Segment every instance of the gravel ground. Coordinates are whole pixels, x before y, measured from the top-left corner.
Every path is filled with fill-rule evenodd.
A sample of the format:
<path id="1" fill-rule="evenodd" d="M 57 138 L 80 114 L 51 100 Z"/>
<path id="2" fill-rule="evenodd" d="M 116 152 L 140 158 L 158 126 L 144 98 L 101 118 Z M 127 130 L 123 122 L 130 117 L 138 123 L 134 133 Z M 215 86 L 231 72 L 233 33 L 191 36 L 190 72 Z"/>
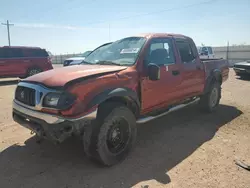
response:
<path id="1" fill-rule="evenodd" d="M 89 161 L 85 158 L 81 143 L 78 139 L 71 139 L 64 143 L 56 146 L 49 142 L 45 141 L 40 144 L 36 143 L 34 138 L 29 131 L 13 122 L 11 115 L 11 104 L 17 80 L 5 79 L 0 80 L 1 95 L 0 100 L 1 109 L 0 114 L 0 187 L 5 188 L 53 187 L 67 188 L 74 187 L 105 187 L 109 188 L 128 187 L 181 187 L 202 188 L 206 187 L 245 188 L 250 188 L 250 172 L 235 165 L 234 160 L 241 159 L 250 165 L 250 90 L 249 81 L 238 79 L 230 70 L 230 79 L 222 86 L 223 90 L 221 104 L 216 112 L 212 114 L 204 114 L 198 111 L 195 105 L 173 113 L 149 123 L 139 126 L 137 145 L 135 149 L 123 163 L 110 168 L 103 168 Z"/>

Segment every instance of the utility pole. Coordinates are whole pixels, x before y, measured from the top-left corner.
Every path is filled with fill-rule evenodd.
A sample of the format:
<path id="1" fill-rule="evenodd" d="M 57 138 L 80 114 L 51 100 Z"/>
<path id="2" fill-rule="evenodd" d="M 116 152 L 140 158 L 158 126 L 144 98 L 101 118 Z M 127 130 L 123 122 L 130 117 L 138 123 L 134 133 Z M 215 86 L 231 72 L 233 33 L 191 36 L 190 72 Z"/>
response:
<path id="1" fill-rule="evenodd" d="M 226 57 L 227 61 L 229 57 L 229 42 L 228 40 L 227 45 Z"/>
<path id="2" fill-rule="evenodd" d="M 10 35 L 9 26 L 14 26 L 14 24 L 10 24 L 8 20 L 6 21 L 8 22 L 4 23 L 1 24 L 7 26 L 8 39 L 9 47 L 11 45 L 10 40 Z"/>

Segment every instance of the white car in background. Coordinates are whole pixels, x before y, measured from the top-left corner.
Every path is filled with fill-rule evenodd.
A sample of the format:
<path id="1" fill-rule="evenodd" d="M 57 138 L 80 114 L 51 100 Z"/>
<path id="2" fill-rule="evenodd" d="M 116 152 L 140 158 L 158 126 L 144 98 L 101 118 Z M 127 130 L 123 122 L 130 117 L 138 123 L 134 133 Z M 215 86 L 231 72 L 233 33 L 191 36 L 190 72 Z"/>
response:
<path id="1" fill-rule="evenodd" d="M 85 58 L 85 57 L 89 55 L 92 51 L 87 51 L 82 54 L 76 57 L 69 58 L 64 61 L 63 66 L 67 66 L 76 65 L 80 64 Z"/>
<path id="2" fill-rule="evenodd" d="M 197 47 L 199 55 L 201 59 L 211 59 L 215 58 L 215 55 L 213 50 L 211 46 L 203 46 L 201 47 Z"/>

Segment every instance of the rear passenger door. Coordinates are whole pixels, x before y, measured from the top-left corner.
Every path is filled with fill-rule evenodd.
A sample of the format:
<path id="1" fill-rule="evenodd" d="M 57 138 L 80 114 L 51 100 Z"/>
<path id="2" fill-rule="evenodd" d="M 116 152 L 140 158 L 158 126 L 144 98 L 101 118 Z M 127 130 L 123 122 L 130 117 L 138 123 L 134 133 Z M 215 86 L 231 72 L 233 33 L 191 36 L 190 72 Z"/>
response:
<path id="1" fill-rule="evenodd" d="M 30 68 L 38 68 L 42 70 L 47 70 L 45 69 L 49 66 L 45 63 L 48 63 L 48 53 L 43 49 L 29 48 L 31 49 L 24 49 L 23 51 L 25 59 L 25 66 L 27 71 Z"/>
<path id="2" fill-rule="evenodd" d="M 178 49 L 180 56 L 182 65 L 181 66 L 181 70 L 183 79 L 182 81 L 181 88 L 183 88 L 183 95 L 184 93 L 186 97 L 194 96 L 198 94 L 202 93 L 204 85 L 204 80 L 205 76 L 204 67 L 200 60 L 199 56 L 197 52 L 197 49 L 194 43 L 191 39 L 183 38 L 176 38 L 176 45 Z"/>

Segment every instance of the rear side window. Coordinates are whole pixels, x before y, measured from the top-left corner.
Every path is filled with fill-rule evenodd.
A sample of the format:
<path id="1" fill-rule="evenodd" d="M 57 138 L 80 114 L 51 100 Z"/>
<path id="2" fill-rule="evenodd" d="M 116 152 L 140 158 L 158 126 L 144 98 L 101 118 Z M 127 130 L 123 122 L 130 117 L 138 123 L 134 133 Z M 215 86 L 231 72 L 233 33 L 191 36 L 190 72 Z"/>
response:
<path id="1" fill-rule="evenodd" d="M 181 39 L 177 39 L 176 42 L 176 44 L 180 54 L 182 62 L 184 63 L 188 63 L 193 61 L 195 58 L 195 56 L 192 49 L 190 44 L 189 44 L 187 40 Z"/>
<path id="2" fill-rule="evenodd" d="M 24 49 L 24 51 L 23 49 L 24 57 L 47 57 L 49 56 L 47 52 L 45 51 L 47 50 L 41 49 Z"/>
<path id="3" fill-rule="evenodd" d="M 7 57 L 10 58 L 22 58 L 23 56 L 22 50 L 18 48 L 9 48 L 7 51 Z"/>
<path id="4" fill-rule="evenodd" d="M 211 47 L 207 47 L 209 54 L 213 54 L 212 48 Z"/>
<path id="5" fill-rule="evenodd" d="M 198 50 L 195 44 L 192 40 L 189 39 L 189 44 L 191 48 L 192 52 L 195 58 L 196 57 L 198 56 Z"/>
<path id="6" fill-rule="evenodd" d="M 14 48 L 0 48 L 0 58 L 15 58 L 32 57 L 47 57 L 49 56 L 45 49 L 30 49 Z"/>
<path id="7" fill-rule="evenodd" d="M 2 48 L 0 48 L 0 58 L 7 58 L 6 49 Z"/>

